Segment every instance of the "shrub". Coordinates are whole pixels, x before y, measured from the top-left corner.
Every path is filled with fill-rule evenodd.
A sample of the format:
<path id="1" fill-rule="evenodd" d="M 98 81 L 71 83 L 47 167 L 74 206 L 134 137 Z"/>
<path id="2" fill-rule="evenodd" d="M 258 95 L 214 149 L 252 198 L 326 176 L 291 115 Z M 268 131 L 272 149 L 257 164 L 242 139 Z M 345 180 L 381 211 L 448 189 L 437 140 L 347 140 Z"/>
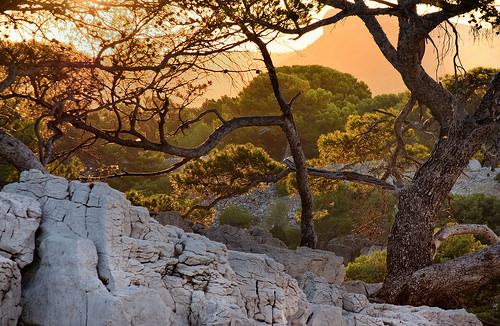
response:
<path id="1" fill-rule="evenodd" d="M 487 196 L 481 193 L 466 195 L 452 195 L 451 206 L 450 208 L 449 204 L 443 205 L 441 212 L 441 219 L 445 225 L 451 217 L 452 222 L 457 222 L 463 224 L 486 224 L 493 230 L 496 232 L 500 232 L 500 199 L 494 196 Z"/>
<path id="2" fill-rule="evenodd" d="M 386 275 L 387 269 L 386 265 L 387 253 L 384 249 L 384 251 L 376 251 L 368 255 L 363 255 L 356 258 L 355 262 L 351 262 L 347 264 L 346 271 L 345 281 L 354 280 L 360 280 L 367 283 L 375 283 L 382 282 Z"/>
<path id="3" fill-rule="evenodd" d="M 240 208 L 236 206 L 230 205 L 220 214 L 219 218 L 219 222 L 221 225 L 226 224 L 241 228 L 248 228 L 254 217 L 247 211 Z"/>
<path id="4" fill-rule="evenodd" d="M 444 241 L 440 246 L 437 251 L 434 261 L 437 263 L 444 262 L 473 252 L 485 247 L 485 246 L 472 235 L 468 234 L 466 235 L 460 235 L 449 238 Z"/>
<path id="5" fill-rule="evenodd" d="M 287 248 L 295 250 L 300 244 L 301 240 L 301 233 L 300 229 L 295 228 L 291 227 L 288 227 L 285 231 L 285 238 L 284 242 L 289 247 Z"/>
<path id="6" fill-rule="evenodd" d="M 286 180 L 284 181 L 280 181 L 275 184 L 275 189 L 276 193 L 280 196 L 288 196 L 289 194 L 287 187 L 287 185 Z"/>

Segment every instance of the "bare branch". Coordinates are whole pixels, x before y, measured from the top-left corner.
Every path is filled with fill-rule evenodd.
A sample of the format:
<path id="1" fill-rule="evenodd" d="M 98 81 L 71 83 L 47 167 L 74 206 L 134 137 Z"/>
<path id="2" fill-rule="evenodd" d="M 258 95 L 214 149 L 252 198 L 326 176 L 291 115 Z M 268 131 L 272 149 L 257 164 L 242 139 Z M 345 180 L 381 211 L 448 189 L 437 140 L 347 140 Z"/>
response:
<path id="1" fill-rule="evenodd" d="M 7 132 L 0 128 L 0 157 L 4 158 L 10 163 L 14 165 L 17 170 L 22 171 L 33 169 L 37 169 L 45 173 L 46 173 L 46 169 L 41 163 L 40 161 L 32 151 L 21 142 L 7 133 Z"/>
<path id="2" fill-rule="evenodd" d="M 491 281 L 500 276 L 500 243 L 497 243 L 472 253 L 443 263 L 431 265 L 420 269 L 408 277 L 400 284 L 400 288 L 392 293 L 397 297 L 390 301 L 402 304 L 409 304 L 417 306 L 422 305 L 433 305 L 448 306 L 455 301 L 456 294 L 469 289 L 476 288 Z"/>
<path id="3" fill-rule="evenodd" d="M 13 64 L 9 67 L 8 72 L 8 74 L 4 81 L 0 82 L 0 93 L 1 93 L 7 88 L 14 83 L 15 80 L 17 75 L 17 66 L 14 64 Z"/>
<path id="4" fill-rule="evenodd" d="M 127 176 L 154 176 L 168 174 L 173 172 L 187 163 L 192 159 L 190 158 L 185 158 L 180 161 L 163 170 L 152 172 L 133 172 L 123 171 L 119 173 L 112 174 L 104 176 L 94 176 L 82 177 L 79 179 L 84 181 L 91 180 L 96 180 L 109 179 Z"/>
<path id="5" fill-rule="evenodd" d="M 86 123 L 80 120 L 75 120 L 68 116 L 68 122 L 77 128 L 88 131 L 98 137 L 116 144 L 136 148 L 141 148 L 147 150 L 157 151 L 177 156 L 189 158 L 199 157 L 204 155 L 217 146 L 220 141 L 229 133 L 239 128 L 257 126 L 279 126 L 283 125 L 283 116 L 254 116 L 252 117 L 239 117 L 231 119 L 215 130 L 204 143 L 195 148 L 185 148 L 174 146 L 165 142 L 155 143 L 148 140 L 142 135 L 136 132 L 130 131 L 122 131 L 121 134 L 137 136 L 139 139 L 138 141 L 116 135 L 112 132 L 107 132 Z"/>
<path id="6" fill-rule="evenodd" d="M 317 177 L 321 177 L 329 179 L 338 180 L 345 180 L 359 183 L 376 187 L 383 190 L 387 191 L 395 195 L 398 195 L 399 191 L 395 186 L 382 180 L 372 176 L 349 171 L 332 171 L 310 167 L 307 167 L 307 171 L 308 175 Z M 292 160 L 286 159 L 282 162 L 287 165 L 290 169 L 295 170 L 295 165 Z"/>
<path id="7" fill-rule="evenodd" d="M 432 256 L 435 257 L 437 250 L 442 243 L 444 241 L 448 238 L 453 236 L 467 234 L 478 235 L 484 237 L 491 244 L 495 244 L 500 242 L 500 238 L 486 225 L 472 224 L 468 224 L 464 225 L 456 225 L 446 226 L 442 228 L 434 234 L 432 242 Z"/>

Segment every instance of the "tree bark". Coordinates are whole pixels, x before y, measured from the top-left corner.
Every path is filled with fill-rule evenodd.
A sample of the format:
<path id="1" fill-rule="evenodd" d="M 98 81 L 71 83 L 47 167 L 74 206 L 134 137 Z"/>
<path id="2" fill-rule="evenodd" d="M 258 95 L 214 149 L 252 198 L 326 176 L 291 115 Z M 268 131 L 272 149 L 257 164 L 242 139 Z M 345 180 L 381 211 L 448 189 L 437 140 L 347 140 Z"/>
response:
<path id="1" fill-rule="evenodd" d="M 36 169 L 46 173 L 46 169 L 45 168 L 40 161 L 32 151 L 25 145 L 2 129 L 0 127 L 0 157 L 5 159 L 14 166 L 17 170 L 22 171 L 33 169 Z"/>
<path id="2" fill-rule="evenodd" d="M 433 265 L 420 269 L 405 279 L 405 283 L 400 283 L 393 295 L 389 297 L 389 301 L 418 306 L 422 305 L 439 306 L 445 308 L 456 308 L 461 306 L 456 294 L 466 290 L 473 289 L 492 281 L 500 276 L 500 242 L 465 256 L 442 263 Z"/>
<path id="3" fill-rule="evenodd" d="M 500 238 L 489 228 L 485 225 L 473 224 L 464 224 L 462 225 L 456 225 L 446 226 L 442 228 L 436 233 L 434 234 L 432 242 L 432 257 L 434 258 L 439 247 L 446 239 L 454 236 L 459 235 L 469 234 L 482 236 L 484 238 L 491 244 L 495 244 L 500 242 Z"/>

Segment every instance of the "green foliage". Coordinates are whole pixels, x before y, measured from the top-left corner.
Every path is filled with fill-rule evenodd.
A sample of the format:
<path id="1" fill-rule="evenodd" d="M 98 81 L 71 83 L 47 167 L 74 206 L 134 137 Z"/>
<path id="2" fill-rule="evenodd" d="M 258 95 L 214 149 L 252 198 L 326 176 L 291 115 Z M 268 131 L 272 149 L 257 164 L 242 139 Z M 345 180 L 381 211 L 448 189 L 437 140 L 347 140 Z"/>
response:
<path id="1" fill-rule="evenodd" d="M 467 310 L 475 314 L 475 315 L 483 320 L 493 323 L 500 324 L 500 278 L 477 289 L 464 293 L 464 304 L 467 308 Z"/>
<path id="2" fill-rule="evenodd" d="M 241 228 L 249 228 L 252 221 L 253 217 L 249 212 L 240 208 L 236 206 L 230 205 L 222 211 L 219 217 L 219 223 L 224 226 L 225 224 L 230 225 Z"/>
<path id="3" fill-rule="evenodd" d="M 276 193 L 280 196 L 288 196 L 289 194 L 287 187 L 286 178 L 285 180 L 281 180 L 275 183 L 275 189 Z"/>
<path id="4" fill-rule="evenodd" d="M 498 182 L 499 184 L 500 182 L 500 173 L 496 174 L 496 176 L 494 178 L 494 180 Z"/>
<path id="5" fill-rule="evenodd" d="M 387 258 L 387 251 L 376 251 L 368 255 L 362 255 L 356 258 L 355 262 L 351 262 L 347 264 L 346 271 L 345 281 L 356 280 L 360 280 L 366 283 L 376 283 L 383 282 L 387 272 L 386 262 Z"/>
<path id="6" fill-rule="evenodd" d="M 494 196 L 487 196 L 481 193 L 466 195 L 452 195 L 451 206 L 447 202 L 442 208 L 440 212 L 440 218 L 444 225 L 450 220 L 462 224 L 485 224 L 497 233 L 500 233 L 500 199 Z"/>
<path id="7" fill-rule="evenodd" d="M 288 213 L 288 207 L 285 202 L 281 201 L 277 201 L 269 210 L 265 215 L 261 224 L 262 227 L 269 230 L 274 237 L 279 239 L 283 241 L 290 249 L 296 249 L 300 245 L 301 237 L 301 233 L 299 229 L 289 226 Z"/>
<path id="8" fill-rule="evenodd" d="M 275 228 L 284 230 L 288 225 L 288 207 L 285 202 L 280 200 L 275 203 L 266 213 L 261 224 L 263 228 L 270 229 Z"/>
<path id="9" fill-rule="evenodd" d="M 466 109 L 470 114 L 476 108 L 482 99 L 486 91 L 487 86 L 493 75 L 500 72 L 500 69 L 494 68 L 477 67 L 467 71 L 466 73 L 457 76 L 451 75 L 446 75 L 440 78 L 441 84 L 451 92 L 457 95 L 460 100 L 464 103 Z"/>
<path id="10" fill-rule="evenodd" d="M 317 145 L 317 140 L 320 134 L 343 128 L 349 115 L 357 113 L 355 106 L 363 100 L 369 98 L 371 94 L 366 84 L 358 81 L 352 76 L 326 67 L 314 65 L 304 66 L 278 67 L 277 72 L 285 98 L 290 99 L 301 93 L 293 104 L 293 111 L 299 133 L 306 157 L 312 158 L 318 156 Z M 217 101 L 208 101 L 203 105 L 203 109 L 216 109 L 227 118 L 239 116 L 260 115 L 280 115 L 281 112 L 274 96 L 268 76 L 260 75 L 255 78 L 234 98 L 224 97 Z M 281 159 L 284 153 L 286 145 L 286 139 L 279 128 L 259 128 L 255 127 L 238 130 L 227 137 L 224 143 L 245 143 L 251 141 L 254 145 L 265 148 L 272 157 Z"/>
<path id="11" fill-rule="evenodd" d="M 387 114 L 378 112 L 370 113 L 366 113 L 361 116 L 355 115 L 349 116 L 344 131 L 339 130 L 319 136 L 318 145 L 320 156 L 320 162 L 323 164 L 331 164 L 373 161 L 388 160 L 395 147 L 393 126 L 396 117 L 399 113 L 397 109 L 386 109 Z M 429 149 L 418 143 L 419 139 L 413 130 L 409 129 L 405 135 L 409 140 L 406 146 L 407 152 L 414 154 L 419 159 L 425 158 L 429 153 Z M 404 166 L 404 158 L 401 158 L 399 165 Z"/>
<path id="12" fill-rule="evenodd" d="M 387 237 L 395 217 L 397 210 L 396 205 L 397 199 L 393 196 L 372 188 L 366 187 L 351 187 L 341 183 L 327 191 L 315 191 L 313 195 L 314 205 L 314 223 L 318 238 L 319 247 L 324 246 L 333 238 L 349 234 L 353 231 L 361 232 L 366 236 L 373 239 L 378 238 L 382 239 Z"/>
<path id="13" fill-rule="evenodd" d="M 177 195 L 159 194 L 145 195 L 137 190 L 132 190 L 125 193 L 126 198 L 131 201 L 132 205 L 145 207 L 150 211 L 177 211 L 184 215 L 192 206 L 199 204 L 187 195 L 181 196 Z M 189 217 L 193 222 L 200 223 L 207 225 L 212 224 L 216 210 L 210 209 L 207 210 L 197 210 L 190 214 Z"/>
<path id="14" fill-rule="evenodd" d="M 444 262 L 471 253 L 480 249 L 486 247 L 472 235 L 459 235 L 454 237 L 446 239 L 441 245 L 438 249 L 434 261 L 438 263 Z"/>
<path id="15" fill-rule="evenodd" d="M 66 178 L 68 180 L 76 180 L 80 178 L 84 169 L 83 165 L 79 158 L 73 157 L 68 163 L 64 164 L 57 162 L 52 163 L 47 166 L 47 170 L 52 174 Z"/>
<path id="16" fill-rule="evenodd" d="M 265 151 L 250 144 L 244 145 L 228 145 L 222 150 L 216 150 L 212 152 L 205 158 L 197 159 L 190 163 L 186 164 L 182 172 L 172 175 L 172 182 L 176 193 L 188 193 L 196 198 L 201 200 L 218 196 L 229 196 L 238 194 L 242 194 L 250 190 L 252 186 L 256 186 L 255 181 L 264 176 L 271 176 L 283 171 L 283 165 L 273 161 Z"/>

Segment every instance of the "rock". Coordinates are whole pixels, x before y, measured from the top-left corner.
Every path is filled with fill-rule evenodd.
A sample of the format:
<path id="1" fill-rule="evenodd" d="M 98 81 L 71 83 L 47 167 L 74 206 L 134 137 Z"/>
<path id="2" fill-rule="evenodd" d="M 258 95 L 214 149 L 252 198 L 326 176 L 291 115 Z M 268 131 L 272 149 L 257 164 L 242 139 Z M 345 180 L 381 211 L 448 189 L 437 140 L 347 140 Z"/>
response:
<path id="1" fill-rule="evenodd" d="M 35 245 L 35 233 L 40 223 L 41 215 L 40 205 L 33 199 L 22 195 L 10 193 L 0 192 L 0 255 L 13 260 L 22 268 L 32 262 Z"/>
<path id="2" fill-rule="evenodd" d="M 463 309 L 455 310 L 444 310 L 439 308 L 422 306 L 423 307 L 402 306 L 398 306 L 386 304 L 373 304 L 358 313 L 344 313 L 343 317 L 346 321 L 348 326 L 367 325 L 396 325 L 449 326 L 456 325 L 479 326 L 483 324 L 473 315 L 467 312 Z"/>
<path id="3" fill-rule="evenodd" d="M 333 238 L 329 241 L 326 247 L 327 249 L 344 258 L 344 262 L 348 263 L 354 261 L 361 253 L 364 248 L 368 248 L 375 244 L 370 240 L 360 235 L 351 234 L 346 236 L 341 237 Z"/>
<path id="4" fill-rule="evenodd" d="M 474 159 L 473 159 L 469 161 L 468 168 L 471 171 L 478 171 L 482 168 L 481 164 L 478 160 Z"/>
<path id="5" fill-rule="evenodd" d="M 319 277 L 314 274 L 310 272 L 305 272 L 299 280 L 299 286 L 304 292 L 309 302 L 316 304 L 333 306 L 341 308 L 343 307 L 343 291 L 341 287 L 335 284 L 329 284 L 321 277 Z"/>
<path id="6" fill-rule="evenodd" d="M 382 283 L 366 283 L 362 281 L 356 280 L 352 281 L 350 281 L 343 284 L 342 287 L 344 290 L 348 292 L 362 294 L 368 297 L 372 296 L 378 292 L 381 288 L 382 287 Z"/>
<path id="7" fill-rule="evenodd" d="M 312 314 L 309 318 L 306 325 L 309 326 L 344 326 L 346 325 L 345 321 L 342 316 L 342 310 L 341 308 L 328 305 L 313 305 L 310 309 Z"/>
<path id="8" fill-rule="evenodd" d="M 300 278 L 304 273 L 308 271 L 325 278 L 328 283 L 342 284 L 345 274 L 345 268 L 343 265 L 343 259 L 328 251 L 315 250 L 305 247 L 300 247 L 295 250 L 289 250 L 283 242 L 275 238 L 266 230 L 257 227 L 250 230 L 242 229 L 228 225 L 221 225 L 221 226 L 201 229 L 201 233 L 214 241 L 222 242 L 231 250 L 255 253 L 264 254 L 283 264 L 287 273 L 295 278 Z"/>
<path id="9" fill-rule="evenodd" d="M 364 294 L 346 292 L 339 284 L 343 278 L 342 259 L 331 253 L 304 248 L 294 251 L 258 243 L 250 249 L 266 253 L 247 253 L 228 250 L 225 244 L 212 241 L 199 234 L 185 232 L 176 226 L 163 226 L 150 217 L 146 209 L 131 206 L 122 194 L 101 183 L 87 184 L 55 177 L 35 171 L 22 172 L 20 183 L 7 185 L 0 194 L 9 196 L 22 195 L 24 202 L 15 209 L 30 216 L 28 205 L 34 204 L 26 196 L 36 201 L 42 213 L 41 224 L 36 238 L 37 258 L 23 269 L 22 295 L 19 294 L 20 282 L 19 268 L 14 261 L 0 257 L 0 313 L 2 325 L 16 325 L 20 313 L 19 324 L 32 325 L 246 325 L 342 326 L 353 325 L 481 325 L 477 319 L 463 310 L 447 311 L 438 308 L 418 307 L 402 307 L 369 303 Z M 242 233 L 266 243 L 267 236 L 258 231 Z M 201 233 L 209 229 L 199 228 Z"/>
<path id="10" fill-rule="evenodd" d="M 167 211 L 165 212 L 151 212 L 151 216 L 161 224 L 165 226 L 170 225 L 178 227 L 182 229 L 186 232 L 191 232 L 194 224 L 191 220 L 182 218 L 181 213 L 174 211 Z"/>
<path id="11" fill-rule="evenodd" d="M 284 267 L 268 257 L 264 255 L 251 254 L 234 251 L 229 251 L 229 261 L 233 270 L 236 274 L 236 279 L 245 302 L 245 306 L 249 317 L 257 321 L 269 324 L 285 325 L 289 322 L 293 321 L 296 317 L 302 315 L 309 305 L 304 294 L 299 288 L 296 280 L 292 278 L 284 272 Z"/>
<path id="12" fill-rule="evenodd" d="M 272 236 L 269 231 L 256 227 L 250 230 L 236 227 L 229 225 L 219 225 L 221 226 L 206 228 L 200 228 L 195 231 L 214 241 L 223 243 L 231 250 L 248 252 L 252 252 L 253 247 L 261 245 L 266 245 L 285 249 L 287 246 L 280 240 L 273 237 Z"/>
<path id="13" fill-rule="evenodd" d="M 291 250 L 267 246 L 253 246 L 250 251 L 257 253 L 265 254 L 284 265 L 287 273 L 297 279 L 307 272 L 311 272 L 316 275 L 322 277 L 326 282 L 339 285 L 343 282 L 345 274 L 345 268 L 343 264 L 343 258 L 337 256 L 332 252 L 320 250 L 316 250 L 305 247 L 300 247 L 295 250 Z"/>
<path id="14" fill-rule="evenodd" d="M 21 298 L 21 274 L 18 265 L 12 260 L 0 256 L 0 325 L 5 326 L 13 326 L 17 325 L 19 317 L 21 314 L 22 308 L 20 304 Z"/>
<path id="15" fill-rule="evenodd" d="M 22 322 L 26 324 L 51 325 L 186 325 L 190 322 L 201 325 L 223 323 L 229 324 L 233 319 L 242 324 L 251 324 L 242 305 L 242 299 L 234 279 L 234 273 L 230 267 L 225 246 L 196 234 L 187 234 L 175 227 L 165 227 L 151 219 L 146 209 L 131 206 L 121 193 L 102 183 L 84 184 L 74 181 L 68 184 L 66 180 L 34 171 L 22 172 L 21 183 L 7 185 L 2 191 L 9 194 L 22 193 L 40 202 L 43 218 L 37 242 L 38 248 L 38 259 L 26 270 L 22 301 L 23 307 Z"/>

